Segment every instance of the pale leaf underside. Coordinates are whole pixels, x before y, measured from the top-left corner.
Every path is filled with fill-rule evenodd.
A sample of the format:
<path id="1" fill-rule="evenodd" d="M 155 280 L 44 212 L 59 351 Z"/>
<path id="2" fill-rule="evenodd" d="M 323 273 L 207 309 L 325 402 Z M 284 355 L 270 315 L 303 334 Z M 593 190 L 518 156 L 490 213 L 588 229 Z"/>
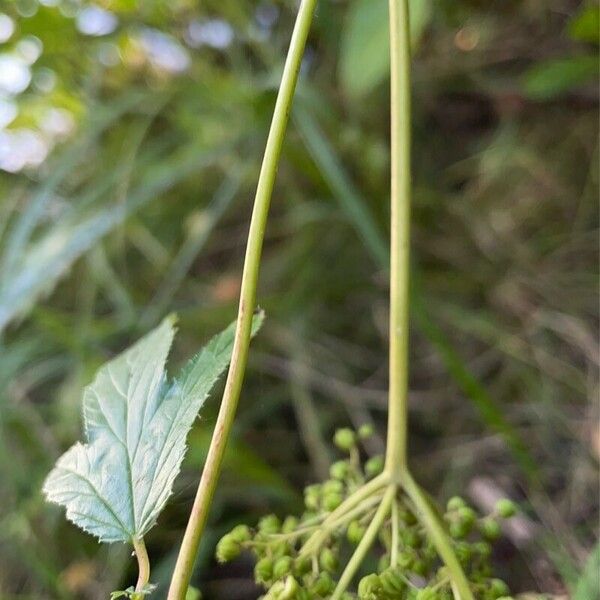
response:
<path id="1" fill-rule="evenodd" d="M 67 517 L 80 527 L 105 542 L 126 541 L 141 537 L 152 527 L 172 490 L 173 483 L 185 454 L 187 434 L 211 388 L 229 363 L 234 338 L 234 324 L 213 338 L 187 365 L 179 378 L 168 384 L 165 373 L 165 363 L 174 335 L 173 319 L 165 319 L 162 324 L 129 349 L 102 367 L 84 393 L 84 418 L 87 443 L 77 443 L 62 456 L 47 478 L 43 488 L 48 500 L 66 507 Z M 260 317 L 255 320 L 255 332 L 260 325 Z"/>

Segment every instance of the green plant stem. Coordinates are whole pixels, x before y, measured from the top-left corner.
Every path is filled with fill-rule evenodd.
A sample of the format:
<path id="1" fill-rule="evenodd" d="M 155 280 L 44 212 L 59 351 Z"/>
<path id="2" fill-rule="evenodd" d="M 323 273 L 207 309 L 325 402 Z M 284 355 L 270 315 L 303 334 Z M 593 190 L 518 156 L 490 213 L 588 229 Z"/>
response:
<path id="1" fill-rule="evenodd" d="M 410 46 L 408 0 L 389 0 L 391 77 L 391 228 L 390 297 L 389 399 L 386 468 L 392 478 L 398 480 L 406 467 L 407 457 L 408 336 L 409 332 L 409 263 L 410 229 L 411 170 L 410 159 Z"/>
<path id="2" fill-rule="evenodd" d="M 138 563 L 139 571 L 138 580 L 135 589 L 136 592 L 141 592 L 146 585 L 148 584 L 150 576 L 150 565 L 147 550 L 143 539 L 133 539 L 132 542 Z M 139 596 L 140 600 L 141 600 L 142 596 L 140 593 Z M 137 600 L 137 595 L 134 600 Z"/>
<path id="3" fill-rule="evenodd" d="M 288 121 L 304 50 L 317 0 L 302 0 L 296 21 L 282 77 L 258 182 L 248 237 L 241 287 L 237 324 L 231 361 L 221 405 L 206 461 L 177 560 L 168 595 L 168 600 L 184 600 L 191 577 L 202 532 L 204 528 L 220 471 L 227 440 L 233 423 L 244 377 L 251 334 L 252 317 L 255 307 L 260 261 L 267 218 L 284 136 Z"/>
<path id="4" fill-rule="evenodd" d="M 459 600 L 474 600 L 469 584 L 455 553 L 439 516 L 426 495 L 407 470 L 404 474 L 402 483 L 405 491 L 412 501 L 417 509 L 420 522 L 424 525 L 439 555 L 448 569 L 455 597 Z"/>
<path id="5" fill-rule="evenodd" d="M 383 498 L 374 516 L 358 546 L 346 566 L 340 578 L 333 594 L 330 600 L 339 600 L 347 589 L 375 540 L 387 516 L 396 493 L 396 486 L 390 485 L 387 489 Z"/>

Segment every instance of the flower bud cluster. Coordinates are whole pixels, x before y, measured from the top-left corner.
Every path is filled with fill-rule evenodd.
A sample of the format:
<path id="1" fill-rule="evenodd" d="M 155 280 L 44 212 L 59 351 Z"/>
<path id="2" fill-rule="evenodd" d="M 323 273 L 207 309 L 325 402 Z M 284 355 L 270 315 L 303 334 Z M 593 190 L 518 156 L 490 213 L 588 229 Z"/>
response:
<path id="1" fill-rule="evenodd" d="M 377 508 L 376 502 L 367 502 L 361 511 L 338 509 L 346 498 L 383 470 L 383 457 L 374 457 L 362 463 L 360 459 L 359 442 L 372 435 L 372 427 L 364 426 L 357 432 L 350 429 L 340 429 L 335 433 L 334 444 L 347 455 L 331 466 L 329 479 L 322 483 L 310 485 L 304 491 L 305 510 L 299 517 L 289 516 L 282 520 L 273 514 L 262 518 L 255 529 L 240 524 L 221 539 L 217 546 L 216 557 L 221 563 L 233 560 L 243 551 L 250 551 L 256 558 L 254 573 L 256 582 L 266 589 L 263 600 L 314 600 L 331 598 L 344 567 L 353 551 L 363 538 Z M 453 600 L 449 573 L 440 560 L 433 544 L 408 498 L 400 492 L 395 499 L 394 509 L 378 533 L 378 543 L 372 552 L 377 567 L 374 572 L 360 579 L 356 590 L 342 594 L 342 600 Z M 470 582 L 474 596 L 479 600 L 510 600 L 507 584 L 491 575 L 491 544 L 501 533 L 500 520 L 514 515 L 517 507 L 508 500 L 500 500 L 492 514 L 481 517 L 460 496 L 449 499 L 444 517 L 454 551 Z M 319 541 L 317 545 L 311 543 L 316 535 Z"/>

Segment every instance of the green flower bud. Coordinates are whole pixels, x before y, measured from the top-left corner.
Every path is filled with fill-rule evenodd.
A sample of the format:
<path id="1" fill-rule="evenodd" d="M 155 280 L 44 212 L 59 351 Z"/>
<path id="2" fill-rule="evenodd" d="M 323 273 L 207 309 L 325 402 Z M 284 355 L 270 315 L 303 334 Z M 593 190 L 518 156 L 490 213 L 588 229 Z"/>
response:
<path id="1" fill-rule="evenodd" d="M 338 559 L 335 553 L 329 548 L 324 548 L 321 552 L 319 558 L 319 563 L 322 569 L 331 573 L 335 572 L 338 567 Z"/>
<path id="2" fill-rule="evenodd" d="M 463 567 L 466 567 L 470 563 L 472 556 L 472 551 L 470 543 L 460 541 L 456 543 L 455 550 L 456 555 Z"/>
<path id="3" fill-rule="evenodd" d="M 310 572 L 312 566 L 310 557 L 297 557 L 294 563 L 294 574 L 300 577 Z"/>
<path id="4" fill-rule="evenodd" d="M 461 521 L 453 521 L 449 527 L 449 531 L 451 536 L 456 539 L 460 539 L 465 537 L 469 534 L 470 527 Z"/>
<path id="5" fill-rule="evenodd" d="M 254 571 L 256 582 L 262 584 L 268 585 L 272 579 L 273 569 L 273 563 L 271 559 L 267 557 L 260 559 L 256 564 Z"/>
<path id="6" fill-rule="evenodd" d="M 436 590 L 429 588 L 423 588 L 416 593 L 415 600 L 438 600 L 438 594 Z"/>
<path id="7" fill-rule="evenodd" d="M 452 512 L 466 506 L 464 499 L 458 496 L 454 496 L 448 500 L 447 505 L 447 511 Z"/>
<path id="8" fill-rule="evenodd" d="M 405 580 L 403 579 L 400 568 L 388 568 L 378 576 L 383 590 L 387 594 L 395 594 L 396 595 L 405 590 L 406 586 Z"/>
<path id="9" fill-rule="evenodd" d="M 382 587 L 378 575 L 373 574 L 363 577 L 360 581 L 358 587 L 358 598 L 361 600 L 378 600 L 381 596 Z"/>
<path id="10" fill-rule="evenodd" d="M 332 464 L 329 471 L 330 475 L 333 479 L 342 481 L 346 479 L 348 475 L 349 471 L 349 462 L 342 460 L 336 462 Z"/>
<path id="11" fill-rule="evenodd" d="M 358 430 L 358 437 L 361 439 L 367 439 L 371 437 L 374 433 L 374 427 L 370 424 L 363 424 Z"/>
<path id="12" fill-rule="evenodd" d="M 417 548 L 421 546 L 423 540 L 420 533 L 414 529 L 405 529 L 402 534 L 402 539 L 405 545 L 411 548 Z"/>
<path id="13" fill-rule="evenodd" d="M 249 541 L 251 538 L 251 532 L 249 527 L 245 525 L 238 525 L 231 531 L 229 535 L 236 541 L 242 543 Z"/>
<path id="14" fill-rule="evenodd" d="M 273 566 L 273 579 L 277 580 L 281 579 L 290 573 L 293 565 L 293 561 L 291 557 L 287 556 L 283 556 L 276 560 Z"/>
<path id="15" fill-rule="evenodd" d="M 473 551 L 475 552 L 483 558 L 488 558 L 491 554 L 492 550 L 490 544 L 486 542 L 478 542 L 472 545 Z"/>
<path id="16" fill-rule="evenodd" d="M 241 552 L 241 544 L 233 538 L 231 534 L 227 534 L 218 542 L 216 550 L 216 557 L 219 563 L 223 563 L 228 562 L 236 558 Z"/>
<path id="17" fill-rule="evenodd" d="M 321 572 L 318 577 L 311 587 L 311 591 L 315 594 L 319 596 L 324 597 L 333 592 L 335 587 L 335 583 L 331 577 L 328 572 Z"/>
<path id="18" fill-rule="evenodd" d="M 514 516 L 517 512 L 517 508 L 515 504 L 511 500 L 507 499 L 502 499 L 497 502 L 495 507 L 495 511 L 500 517 L 505 518 L 509 518 Z"/>
<path id="19" fill-rule="evenodd" d="M 351 429 L 347 428 L 343 428 L 336 431 L 334 437 L 334 443 L 339 449 L 347 451 L 354 447 L 356 442 L 356 438 L 355 434 Z"/>
<path id="20" fill-rule="evenodd" d="M 501 527 L 497 521 L 490 517 L 487 517 L 481 521 L 479 526 L 482 534 L 487 539 L 492 541 L 498 539 L 501 534 Z"/>
<path id="21" fill-rule="evenodd" d="M 397 560 L 397 564 L 403 569 L 409 569 L 413 561 L 413 555 L 408 552 L 403 551 L 398 553 Z"/>
<path id="22" fill-rule="evenodd" d="M 269 535 L 278 533 L 280 530 L 280 521 L 278 517 L 274 515 L 267 515 L 260 520 L 258 524 L 258 529 L 261 533 Z"/>
<path id="23" fill-rule="evenodd" d="M 333 511 L 342 503 L 343 499 L 342 495 L 335 492 L 331 492 L 326 494 L 323 498 L 323 508 L 327 511 Z"/>
<path id="24" fill-rule="evenodd" d="M 321 486 L 317 484 L 312 484 L 314 485 L 307 486 L 304 491 L 304 495 L 305 505 L 307 509 L 312 510 L 318 510 L 320 506 Z"/>
<path id="25" fill-rule="evenodd" d="M 364 468 L 365 468 L 365 472 L 368 477 L 374 477 L 382 472 L 384 467 L 384 458 L 381 454 L 373 457 L 366 461 Z"/>
<path id="26" fill-rule="evenodd" d="M 344 486 L 342 482 L 336 479 L 326 480 L 322 486 L 323 494 L 327 494 L 332 493 L 342 494 L 344 490 Z"/>
<path id="27" fill-rule="evenodd" d="M 289 516 L 284 519 L 281 529 L 282 533 L 290 533 L 296 530 L 298 526 L 299 522 L 298 518 L 293 516 Z"/>
<path id="28" fill-rule="evenodd" d="M 360 522 L 355 520 L 350 522 L 348 526 L 347 533 L 347 538 L 350 543 L 356 545 L 360 542 L 364 535 L 366 529 Z"/>
<path id="29" fill-rule="evenodd" d="M 510 591 L 507 585 L 503 580 L 499 579 L 492 579 L 490 582 L 490 591 L 494 599 L 496 599 L 510 594 Z"/>
<path id="30" fill-rule="evenodd" d="M 462 522 L 469 528 L 474 524 L 477 518 L 477 514 L 471 507 L 466 506 L 458 509 L 457 512 L 457 518 Z"/>

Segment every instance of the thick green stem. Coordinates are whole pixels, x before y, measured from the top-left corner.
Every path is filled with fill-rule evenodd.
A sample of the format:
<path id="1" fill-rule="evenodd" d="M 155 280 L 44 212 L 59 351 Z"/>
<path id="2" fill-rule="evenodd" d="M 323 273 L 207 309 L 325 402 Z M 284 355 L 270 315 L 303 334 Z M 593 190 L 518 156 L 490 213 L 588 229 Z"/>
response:
<path id="1" fill-rule="evenodd" d="M 390 485 L 387 489 L 379 507 L 355 551 L 343 572 L 332 596 L 330 600 L 340 600 L 356 574 L 380 531 L 385 520 L 389 513 L 391 505 L 396 493 L 396 486 Z"/>
<path id="2" fill-rule="evenodd" d="M 139 572 L 138 579 L 135 589 L 136 592 L 141 592 L 146 585 L 148 584 L 150 576 L 150 565 L 147 550 L 143 539 L 133 539 L 132 542 L 138 563 Z M 142 594 L 139 594 L 139 600 L 143 598 Z"/>
<path id="3" fill-rule="evenodd" d="M 177 560 L 168 595 L 168 600 L 184 600 L 191 577 L 202 532 L 204 528 L 220 471 L 227 440 L 233 423 L 244 377 L 251 334 L 252 317 L 256 302 L 256 293 L 263 242 L 268 213 L 284 136 L 288 121 L 305 45 L 317 0 L 302 0 L 284 69 L 258 182 L 248 237 L 242 280 L 237 325 L 231 362 L 220 409 L 203 472 Z"/>
<path id="4" fill-rule="evenodd" d="M 410 46 L 408 0 L 389 0 L 391 76 L 391 239 L 390 294 L 389 405 L 386 469 L 394 479 L 398 479 L 406 468 L 408 367 L 409 301 L 409 256 L 411 179 L 410 150 Z"/>

